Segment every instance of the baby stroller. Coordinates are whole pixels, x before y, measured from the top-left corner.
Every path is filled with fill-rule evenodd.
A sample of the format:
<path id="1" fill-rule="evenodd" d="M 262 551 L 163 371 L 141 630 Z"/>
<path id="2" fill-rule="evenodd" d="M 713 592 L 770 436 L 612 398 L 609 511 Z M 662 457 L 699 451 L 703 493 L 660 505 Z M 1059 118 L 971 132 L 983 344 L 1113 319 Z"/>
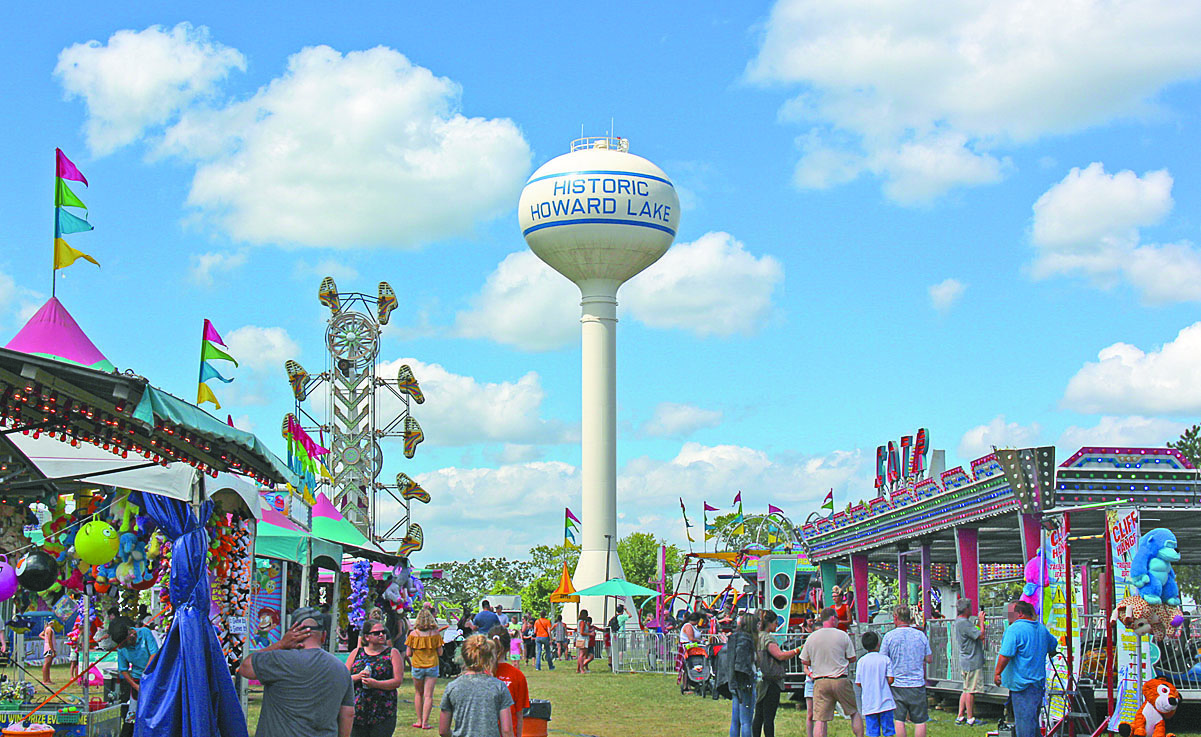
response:
<path id="1" fill-rule="evenodd" d="M 723 658 L 723 654 L 724 643 L 716 641 L 709 645 L 708 650 L 708 661 L 711 665 L 708 676 L 705 682 L 699 690 L 699 695 L 703 697 L 708 694 L 714 700 L 720 699 L 717 687 L 717 675 Z"/>
<path id="2" fill-rule="evenodd" d="M 461 666 L 457 660 L 456 655 L 460 646 L 465 639 L 460 635 L 454 639 L 443 644 L 442 651 L 439 657 L 439 673 L 440 677 L 452 678 L 458 675 L 461 671 Z"/>
<path id="3" fill-rule="evenodd" d="M 700 695 L 704 696 L 704 689 L 708 686 L 712 670 L 710 666 L 707 649 L 699 643 L 690 643 L 682 654 L 677 680 L 682 695 L 692 688 Z"/>

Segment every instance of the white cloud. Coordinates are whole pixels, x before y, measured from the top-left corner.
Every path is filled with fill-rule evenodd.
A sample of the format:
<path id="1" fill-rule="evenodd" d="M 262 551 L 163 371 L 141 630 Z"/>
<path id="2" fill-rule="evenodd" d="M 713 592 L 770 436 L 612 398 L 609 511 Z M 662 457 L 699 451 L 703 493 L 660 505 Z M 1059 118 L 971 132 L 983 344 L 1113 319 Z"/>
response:
<path id="1" fill-rule="evenodd" d="M 274 372 L 284 381 L 284 362 L 289 359 L 295 359 L 300 353 L 300 348 L 283 327 L 263 327 L 248 325 L 236 329 L 223 336 L 230 354 L 239 361 L 239 365 L 257 372 Z"/>
<path id="2" fill-rule="evenodd" d="M 1181 330 L 1175 339 L 1152 351 L 1145 352 L 1136 346 L 1121 342 L 1108 346 L 1099 352 L 1097 361 L 1085 364 L 1069 381 L 1062 402 L 1064 407 L 1086 413 L 1137 414 L 1142 415 L 1180 415 L 1201 413 L 1201 382 L 1197 381 L 1197 366 L 1201 364 L 1201 321 Z"/>
<path id="3" fill-rule="evenodd" d="M 754 82 L 800 90 L 783 108 L 780 116 L 814 129 L 799 142 L 802 153 L 794 181 L 801 187 L 829 187 L 849 181 L 866 171 L 884 179 L 886 195 L 902 203 L 924 202 L 954 187 L 998 181 L 1008 164 L 993 151 L 1046 136 L 1073 132 L 1118 118 L 1154 113 L 1157 93 L 1169 84 L 1201 75 L 1201 49 L 1193 42 L 1201 32 L 1201 13 L 1169 0 L 1113 3 L 1095 0 L 1059 4 L 1030 0 L 932 4 L 918 0 L 823 2 L 819 0 L 779 0 L 768 18 L 758 56 L 748 65 L 747 78 Z"/>
<path id="4" fill-rule="evenodd" d="M 540 417 L 545 394 L 539 374 L 531 371 L 515 381 L 481 382 L 470 376 L 455 374 L 438 364 L 403 358 L 381 363 L 378 376 L 393 378 L 402 363 L 410 366 L 422 389 L 426 401 L 422 404 L 412 403 L 410 409 L 422 427 L 427 443 L 438 446 L 465 446 L 480 443 L 499 443 L 522 445 L 568 442 L 577 434 L 560 422 Z M 399 413 L 399 403 L 388 393 L 379 393 L 381 413 Z"/>
<path id="5" fill-rule="evenodd" d="M 1042 427 L 1036 422 L 1026 427 L 1018 423 L 1006 422 L 1005 415 L 999 415 L 987 424 L 982 425 L 969 429 L 963 436 L 958 447 L 959 458 L 968 461 L 984 456 L 992 452 L 992 447 L 1005 448 L 1014 448 L 1029 447 L 1038 442 Z"/>
<path id="6" fill-rule="evenodd" d="M 46 299 L 44 294 L 21 285 L 8 273 L 0 270 L 0 326 L 12 321 L 24 325 L 29 319 L 44 303 Z"/>
<path id="7" fill-rule="evenodd" d="M 455 82 L 416 65 L 395 50 L 383 47 L 343 54 L 326 46 L 306 48 L 290 57 L 287 70 L 247 100 L 209 109 L 191 108 L 167 131 L 159 152 L 198 161 L 188 203 L 233 238 L 251 243 L 278 243 L 345 248 L 378 245 L 404 247 L 471 233 L 477 223 L 512 208 L 532 155 L 517 126 L 509 119 L 468 118 L 458 112 L 460 89 Z"/>
<path id="8" fill-rule="evenodd" d="M 293 274 L 300 279 L 315 280 L 314 288 L 320 280 L 327 276 L 333 277 L 336 281 L 349 281 L 359 278 L 359 271 L 343 260 L 327 258 L 314 262 L 302 260 L 297 261 Z"/>
<path id="9" fill-rule="evenodd" d="M 244 265 L 247 260 L 247 254 L 243 252 L 207 252 L 199 254 L 192 254 L 189 275 L 194 282 L 203 286 L 212 286 L 215 276 L 232 272 Z"/>
<path id="10" fill-rule="evenodd" d="M 1109 288 L 1124 280 L 1139 290 L 1144 300 L 1151 303 L 1201 300 L 1201 251 L 1187 243 L 1165 244 L 1142 244 L 1140 228 L 1159 224 L 1171 211 L 1174 204 L 1172 196 L 1173 179 L 1166 170 L 1147 172 L 1141 177 L 1129 170 L 1108 175 L 1101 163 L 1095 162 L 1083 169 L 1073 168 L 1065 178 L 1045 192 L 1034 204 L 1031 239 L 1038 252 L 1031 272 L 1037 279 L 1062 274 L 1085 276 L 1100 287 Z"/>
<path id="11" fill-rule="evenodd" d="M 724 505 L 741 489 L 749 512 L 766 506 L 768 500 L 781 507 L 797 521 L 814 510 L 831 487 L 840 503 L 871 488 L 871 481 L 863 475 L 862 455 L 857 451 L 836 451 L 826 455 L 789 457 L 773 456 L 756 449 L 729 445 L 715 447 L 685 442 L 677 456 L 667 461 L 645 458 L 634 459 L 618 472 L 619 535 L 642 530 L 682 543 L 680 516 L 662 512 L 675 508 L 678 496 L 684 498 L 699 529 L 701 500 Z M 430 559 L 464 559 L 482 554 L 524 556 L 534 544 L 560 544 L 564 505 L 580 514 L 580 472 L 577 466 L 552 460 L 508 464 L 495 468 L 445 468 L 413 476 L 432 494 L 431 505 L 421 508 L 420 521 L 427 531 L 427 550 L 422 554 Z M 457 530 L 453 539 L 428 534 L 444 525 Z M 391 507 L 384 515 L 394 518 L 398 511 Z"/>
<path id="12" fill-rule="evenodd" d="M 949 278 L 939 283 L 928 287 L 928 295 L 935 310 L 945 313 L 959 301 L 966 289 L 966 284 L 954 278 Z"/>
<path id="13" fill-rule="evenodd" d="M 529 351 L 544 351 L 562 348 L 579 340 L 580 295 L 578 288 L 543 262 L 529 250 L 510 253 L 487 278 L 481 292 L 471 299 L 470 309 L 457 313 L 454 332 L 461 337 L 484 338 Z"/>
<path id="14" fill-rule="evenodd" d="M 103 45 L 96 41 L 73 45 L 61 51 L 54 71 L 69 98 L 83 98 L 88 115 L 85 127 L 88 144 L 93 153 L 103 155 L 138 139 L 147 128 L 164 124 L 196 99 L 211 94 L 233 69 L 245 70 L 246 60 L 238 51 L 210 40 L 208 28 L 181 23 L 168 30 L 160 26 L 152 26 L 142 31 L 119 30 Z"/>
<path id="15" fill-rule="evenodd" d="M 638 429 L 642 435 L 653 437 L 681 437 L 689 435 L 700 429 L 718 426 L 724 416 L 721 411 L 703 409 L 693 405 L 668 402 L 662 402 L 656 406 L 653 415 Z"/>
<path id="16" fill-rule="evenodd" d="M 1166 442 L 1176 440 L 1187 426 L 1185 423 L 1158 418 L 1150 418 L 1139 416 L 1119 417 L 1104 415 L 1094 427 L 1069 426 L 1063 433 L 1056 445 L 1070 455 L 1083 446 L 1163 447 Z"/>
<path id="17" fill-rule="evenodd" d="M 752 334 L 762 327 L 771 315 L 773 291 L 785 275 L 779 261 L 769 255 L 757 257 L 746 250 L 745 245 L 726 232 L 710 232 L 690 243 L 676 244 L 656 263 L 627 283 L 619 294 L 619 303 L 625 305 L 630 315 L 649 327 L 685 329 L 701 336 L 715 335 Z"/>

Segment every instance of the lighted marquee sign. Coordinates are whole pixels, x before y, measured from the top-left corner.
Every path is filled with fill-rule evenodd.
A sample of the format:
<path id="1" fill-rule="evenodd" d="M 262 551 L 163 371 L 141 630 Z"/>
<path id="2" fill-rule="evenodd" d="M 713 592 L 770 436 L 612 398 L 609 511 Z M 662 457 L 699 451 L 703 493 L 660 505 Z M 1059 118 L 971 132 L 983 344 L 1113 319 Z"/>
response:
<path id="1" fill-rule="evenodd" d="M 894 441 L 888 441 L 887 445 L 878 446 L 876 457 L 876 473 L 875 486 L 881 493 L 886 489 L 894 488 L 901 482 L 908 482 L 923 477 L 928 467 L 929 439 L 929 431 L 921 427 L 914 436 L 903 436 L 898 443 Z"/>

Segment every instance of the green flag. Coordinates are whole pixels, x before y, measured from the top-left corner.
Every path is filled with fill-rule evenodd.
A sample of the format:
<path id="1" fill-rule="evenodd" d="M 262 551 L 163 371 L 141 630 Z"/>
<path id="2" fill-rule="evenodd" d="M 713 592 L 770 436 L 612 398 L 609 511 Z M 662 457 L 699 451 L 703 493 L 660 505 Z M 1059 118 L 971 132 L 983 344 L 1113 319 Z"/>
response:
<path id="1" fill-rule="evenodd" d="M 86 210 L 87 206 L 74 194 L 63 179 L 59 178 L 56 182 L 55 207 L 69 206 L 82 208 Z"/>
<path id="2" fill-rule="evenodd" d="M 201 360 L 207 360 L 214 359 L 231 361 L 238 367 L 237 361 L 227 353 L 223 351 L 211 342 L 206 340 L 203 344 Z"/>

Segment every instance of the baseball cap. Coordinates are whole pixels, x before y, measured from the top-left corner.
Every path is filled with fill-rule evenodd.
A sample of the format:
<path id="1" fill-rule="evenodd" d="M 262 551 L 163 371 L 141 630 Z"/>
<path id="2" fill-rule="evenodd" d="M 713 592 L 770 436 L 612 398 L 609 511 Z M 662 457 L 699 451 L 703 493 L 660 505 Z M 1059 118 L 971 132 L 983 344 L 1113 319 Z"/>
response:
<path id="1" fill-rule="evenodd" d="M 330 628 L 331 620 L 330 615 L 323 612 L 319 609 L 314 607 L 301 607 L 292 611 L 289 620 L 289 627 L 294 626 L 298 623 L 306 620 L 310 620 L 314 622 L 310 629 L 328 633 Z"/>

